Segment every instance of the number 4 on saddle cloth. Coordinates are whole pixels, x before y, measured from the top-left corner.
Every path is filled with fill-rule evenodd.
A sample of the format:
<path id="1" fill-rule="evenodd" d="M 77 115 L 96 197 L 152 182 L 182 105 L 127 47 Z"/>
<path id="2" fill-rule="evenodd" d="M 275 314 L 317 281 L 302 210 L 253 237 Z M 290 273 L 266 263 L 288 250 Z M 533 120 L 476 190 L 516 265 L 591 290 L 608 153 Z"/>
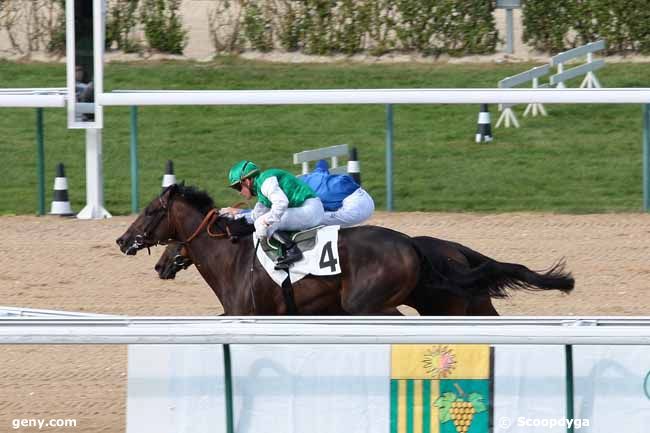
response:
<path id="1" fill-rule="evenodd" d="M 290 282 L 294 283 L 309 274 L 320 276 L 341 274 L 340 262 L 338 250 L 338 225 L 318 227 L 293 234 L 292 238 L 297 244 L 303 254 L 303 259 L 293 263 L 289 269 L 276 269 L 276 260 L 282 253 L 281 246 L 272 239 L 268 239 L 260 243 L 259 247 L 256 252 L 258 260 L 270 276 L 278 285 L 282 286 L 289 273 Z M 257 245 L 258 237 L 253 232 L 253 246 Z"/>

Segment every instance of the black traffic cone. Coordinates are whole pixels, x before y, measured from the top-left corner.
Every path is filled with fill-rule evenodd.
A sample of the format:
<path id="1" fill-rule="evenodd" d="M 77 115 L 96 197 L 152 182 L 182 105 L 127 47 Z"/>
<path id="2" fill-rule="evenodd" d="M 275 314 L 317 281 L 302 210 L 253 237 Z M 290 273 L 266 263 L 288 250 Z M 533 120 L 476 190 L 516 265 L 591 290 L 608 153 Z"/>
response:
<path id="1" fill-rule="evenodd" d="M 360 167 L 360 163 L 358 159 L 357 148 L 353 147 L 350 151 L 347 166 L 347 171 L 349 175 L 353 178 L 358 185 L 361 185 Z"/>
<path id="2" fill-rule="evenodd" d="M 477 131 L 475 139 L 476 143 L 487 142 L 491 142 L 493 138 L 492 135 L 490 116 L 488 109 L 487 104 L 481 104 L 480 112 L 478 118 L 478 124 Z"/>
<path id="3" fill-rule="evenodd" d="M 67 178 L 65 177 L 64 166 L 61 162 L 56 167 L 56 176 L 54 182 L 54 196 L 52 201 L 50 214 L 54 215 L 67 216 L 75 215 L 71 208 L 68 195 L 68 187 Z"/>
<path id="4" fill-rule="evenodd" d="M 166 162 L 165 173 L 162 180 L 162 189 L 164 189 L 171 185 L 175 184 L 176 182 L 176 178 L 174 174 L 173 163 L 170 159 Z"/>

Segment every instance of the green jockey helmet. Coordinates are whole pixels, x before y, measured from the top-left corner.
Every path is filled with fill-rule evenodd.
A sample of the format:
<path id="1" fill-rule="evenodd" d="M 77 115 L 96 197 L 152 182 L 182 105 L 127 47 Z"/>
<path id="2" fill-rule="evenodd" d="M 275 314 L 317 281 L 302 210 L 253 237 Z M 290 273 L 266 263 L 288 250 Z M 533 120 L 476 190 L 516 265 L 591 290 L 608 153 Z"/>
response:
<path id="1" fill-rule="evenodd" d="M 259 175 L 260 172 L 258 166 L 254 163 L 247 160 L 243 160 L 238 162 L 230 169 L 228 178 L 229 178 L 230 187 L 234 187 L 241 182 L 241 180 Z"/>

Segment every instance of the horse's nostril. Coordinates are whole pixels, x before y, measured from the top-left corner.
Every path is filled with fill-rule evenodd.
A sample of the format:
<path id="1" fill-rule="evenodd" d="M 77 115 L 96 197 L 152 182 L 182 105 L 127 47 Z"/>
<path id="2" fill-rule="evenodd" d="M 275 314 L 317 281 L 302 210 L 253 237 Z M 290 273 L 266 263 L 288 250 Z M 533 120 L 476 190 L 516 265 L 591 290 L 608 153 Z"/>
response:
<path id="1" fill-rule="evenodd" d="M 156 272 L 160 272 L 161 266 L 157 264 L 154 268 Z"/>

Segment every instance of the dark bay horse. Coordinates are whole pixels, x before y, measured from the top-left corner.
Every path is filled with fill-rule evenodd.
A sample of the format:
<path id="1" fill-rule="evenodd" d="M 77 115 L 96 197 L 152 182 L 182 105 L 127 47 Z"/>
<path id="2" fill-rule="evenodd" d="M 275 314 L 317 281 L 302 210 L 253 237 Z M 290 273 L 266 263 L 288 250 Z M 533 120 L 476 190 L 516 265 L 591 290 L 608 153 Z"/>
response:
<path id="1" fill-rule="evenodd" d="M 499 283 L 509 285 L 514 289 L 535 290 L 544 290 L 543 287 L 521 284 L 525 282 L 536 283 L 544 287 L 544 281 L 548 281 L 549 276 L 561 274 L 564 263 L 559 262 L 542 278 L 536 273 L 521 265 L 503 263 L 495 260 L 459 243 L 427 236 L 419 236 L 412 239 L 420 250 L 438 271 L 447 274 L 464 274 L 480 266 L 486 267 L 488 263 L 502 268 L 498 275 Z M 413 307 L 422 315 L 455 315 L 494 316 L 498 314 L 492 303 L 492 299 L 489 295 L 469 296 L 463 296 L 445 291 L 427 291 L 426 287 L 422 289 L 416 289 L 413 296 Z M 187 269 L 192 263 L 183 244 L 175 242 L 167 246 L 155 266 L 156 271 L 161 279 L 173 279 L 179 271 Z M 563 281 L 557 281 L 545 285 L 550 288 L 554 285 L 561 286 Z M 494 297 L 504 297 L 501 293 Z"/>
<path id="2" fill-rule="evenodd" d="M 158 274 L 160 279 L 174 279 L 179 271 L 186 269 L 193 264 L 188 255 L 189 254 L 184 244 L 177 242 L 173 242 L 168 244 L 157 262 L 154 268 Z"/>
<path id="3" fill-rule="evenodd" d="M 423 315 L 461 315 L 484 316 L 494 316 L 498 314 L 492 303 L 490 296 L 486 295 L 472 297 L 455 295 L 445 291 L 440 291 L 434 295 L 428 296 L 415 296 L 414 308 Z M 430 237 L 422 236 L 413 239 L 421 250 L 431 260 L 444 260 L 444 266 L 455 268 L 457 272 L 465 272 L 470 271 L 472 266 L 466 256 L 455 245 L 462 246 L 456 243 Z M 154 268 L 160 279 L 174 279 L 177 273 L 191 266 L 192 262 L 184 245 L 176 241 L 166 246 Z"/>
<path id="4" fill-rule="evenodd" d="M 340 275 L 324 277 L 307 276 L 294 284 L 295 301 L 299 314 L 399 314 L 396 306 L 404 304 L 425 309 L 420 303 L 432 299 L 434 303 L 438 302 L 435 293 L 445 292 L 460 296 L 504 296 L 509 285 L 500 283 L 499 268 L 490 263 L 479 266 L 467 272 L 454 271 L 447 275 L 434 267 L 435 263 L 425 257 L 415 242 L 407 236 L 389 229 L 373 226 L 362 226 L 341 230 L 339 236 Z M 237 243 L 231 241 L 232 224 L 237 223 L 217 216 L 212 237 L 205 231 L 197 231 L 208 211 L 215 206 L 207 194 L 181 185 L 174 185 L 169 187 L 144 210 L 117 242 L 123 252 L 131 255 L 143 248 L 174 241 L 184 245 L 190 258 L 222 303 L 226 315 L 263 315 L 286 314 L 286 307 L 282 291 L 256 262 L 251 234 L 243 234 Z M 539 287 L 570 291 L 573 287 L 573 279 L 568 274 L 556 269 L 547 275 L 537 274 L 543 283 L 555 287 Z M 524 286 L 530 283 L 523 281 L 519 285 Z"/>

